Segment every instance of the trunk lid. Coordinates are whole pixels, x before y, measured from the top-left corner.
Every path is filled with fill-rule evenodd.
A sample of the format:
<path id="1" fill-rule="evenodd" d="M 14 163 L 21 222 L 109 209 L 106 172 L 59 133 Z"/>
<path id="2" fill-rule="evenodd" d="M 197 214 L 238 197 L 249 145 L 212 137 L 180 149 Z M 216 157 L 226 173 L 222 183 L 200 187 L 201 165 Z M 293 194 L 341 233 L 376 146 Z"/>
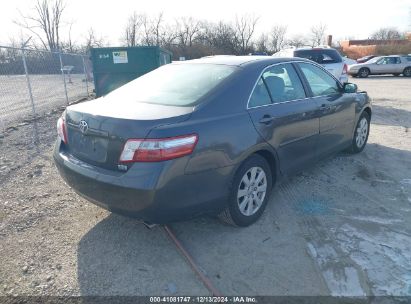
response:
<path id="1" fill-rule="evenodd" d="M 152 129 L 161 125 L 171 124 L 181 122 L 188 119 L 193 110 L 193 107 L 186 107 L 168 106 L 155 104 L 141 103 L 129 100 L 115 101 L 107 97 L 103 97 L 95 100 L 71 106 L 66 109 L 66 121 L 68 141 L 67 149 L 70 154 L 84 161 L 93 165 L 108 169 L 117 170 L 118 161 L 124 145 L 128 138 L 137 138 L 141 139 L 146 138 L 149 133 Z"/>

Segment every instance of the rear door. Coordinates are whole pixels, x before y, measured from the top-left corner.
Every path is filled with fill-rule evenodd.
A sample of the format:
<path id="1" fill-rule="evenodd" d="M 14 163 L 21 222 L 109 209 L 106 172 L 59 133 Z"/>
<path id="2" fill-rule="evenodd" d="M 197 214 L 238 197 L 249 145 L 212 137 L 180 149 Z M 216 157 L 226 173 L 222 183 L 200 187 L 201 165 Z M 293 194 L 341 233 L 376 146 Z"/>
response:
<path id="1" fill-rule="evenodd" d="M 248 110 L 255 127 L 259 133 L 277 152 L 280 162 L 280 168 L 283 173 L 293 173 L 316 159 L 316 148 L 319 132 L 319 126 L 318 105 L 315 100 L 308 98 L 304 87 L 293 65 L 289 63 L 285 64 L 278 64 L 267 68 L 259 79 L 250 97 L 248 105 Z"/>
<path id="2" fill-rule="evenodd" d="M 328 154 L 339 150 L 351 141 L 354 126 L 355 112 L 355 98 L 356 94 L 343 94 L 342 89 L 338 81 L 318 66 L 308 63 L 299 62 L 298 64 L 309 86 L 312 95 L 319 105 L 320 115 L 320 130 L 318 150 L 318 155 L 320 158 Z"/>

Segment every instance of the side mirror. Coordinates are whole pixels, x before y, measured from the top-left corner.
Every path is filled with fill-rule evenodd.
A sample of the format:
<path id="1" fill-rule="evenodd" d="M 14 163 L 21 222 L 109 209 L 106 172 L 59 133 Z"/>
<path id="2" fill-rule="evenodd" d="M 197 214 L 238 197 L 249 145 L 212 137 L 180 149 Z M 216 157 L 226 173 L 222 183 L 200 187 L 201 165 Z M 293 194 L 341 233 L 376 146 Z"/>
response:
<path id="1" fill-rule="evenodd" d="M 352 83 L 344 83 L 343 88 L 344 93 L 356 93 L 358 89 L 357 85 Z"/>

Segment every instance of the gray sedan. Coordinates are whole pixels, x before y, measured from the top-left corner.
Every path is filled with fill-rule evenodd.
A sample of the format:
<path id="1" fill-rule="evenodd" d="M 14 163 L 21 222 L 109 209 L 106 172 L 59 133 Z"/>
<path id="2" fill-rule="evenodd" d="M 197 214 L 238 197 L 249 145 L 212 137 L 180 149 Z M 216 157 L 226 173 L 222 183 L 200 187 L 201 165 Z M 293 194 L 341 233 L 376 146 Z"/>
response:
<path id="1" fill-rule="evenodd" d="M 406 77 L 411 77 L 411 56 L 401 56 L 394 55 L 390 56 L 386 56 L 376 57 L 369 60 L 363 63 L 355 64 L 348 66 L 348 74 L 362 78 L 368 77 L 370 75 L 393 74 L 394 76 L 398 76 L 402 74 Z"/>
<path id="2" fill-rule="evenodd" d="M 274 185 L 283 176 L 292 174 L 315 162 L 344 149 L 356 154 L 363 150 L 368 138 L 371 115 L 370 99 L 365 92 L 357 92 L 356 85 L 347 83 L 343 85 L 321 66 L 309 60 L 247 56 L 216 56 L 192 61 L 169 64 L 149 73 L 98 99 L 68 107 L 57 123 L 58 139 L 55 146 L 54 159 L 60 173 L 67 183 L 80 195 L 105 209 L 153 223 L 165 223 L 189 218 L 203 214 L 216 214 L 226 222 L 238 226 L 246 226 L 255 222 L 263 213 Z"/>

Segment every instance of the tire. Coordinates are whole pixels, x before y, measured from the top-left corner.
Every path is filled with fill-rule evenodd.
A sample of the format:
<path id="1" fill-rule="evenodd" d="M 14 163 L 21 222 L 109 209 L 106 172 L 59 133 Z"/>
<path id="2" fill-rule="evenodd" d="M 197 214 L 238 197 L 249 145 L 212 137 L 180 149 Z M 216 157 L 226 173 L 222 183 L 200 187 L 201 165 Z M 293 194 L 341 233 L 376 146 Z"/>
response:
<path id="1" fill-rule="evenodd" d="M 349 76 L 352 76 L 350 77 L 357 78 L 358 75 L 357 74 L 353 74 Z"/>
<path id="2" fill-rule="evenodd" d="M 370 117 L 368 113 L 367 112 L 363 112 L 360 117 L 356 125 L 350 149 L 348 150 L 353 154 L 360 153 L 365 147 L 368 139 L 370 127 Z M 365 125 L 366 129 L 363 129 Z"/>
<path id="3" fill-rule="evenodd" d="M 256 154 L 254 154 L 244 161 L 237 171 L 233 179 L 227 206 L 224 211 L 219 214 L 219 218 L 224 222 L 234 226 L 245 227 L 254 223 L 260 218 L 266 207 L 273 185 L 273 175 L 269 165 L 264 158 Z M 251 184 L 251 187 L 247 187 L 246 181 L 254 183 L 260 178 L 257 185 Z M 261 192 L 257 191 L 259 187 L 261 187 Z"/>
<path id="4" fill-rule="evenodd" d="M 403 72 L 404 77 L 411 77 L 411 67 L 406 67 Z"/>
<path id="5" fill-rule="evenodd" d="M 363 78 L 365 78 L 369 76 L 370 72 L 371 71 L 367 68 L 361 68 L 358 72 L 358 77 Z"/>
<path id="6" fill-rule="evenodd" d="M 394 72 L 393 76 L 397 77 L 401 75 L 399 73 L 395 73 Z"/>

